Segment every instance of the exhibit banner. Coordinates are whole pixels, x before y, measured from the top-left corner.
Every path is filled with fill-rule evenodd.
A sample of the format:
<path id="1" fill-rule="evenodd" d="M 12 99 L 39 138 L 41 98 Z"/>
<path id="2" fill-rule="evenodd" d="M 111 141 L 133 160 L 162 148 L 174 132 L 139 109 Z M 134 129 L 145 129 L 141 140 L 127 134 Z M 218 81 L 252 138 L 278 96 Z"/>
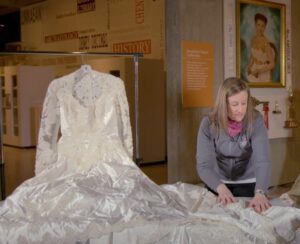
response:
<path id="1" fill-rule="evenodd" d="M 143 53 L 146 58 L 151 58 L 160 59 L 164 58 L 165 34 L 165 25 L 164 0 L 158 0 L 154 1 L 136 0 L 67 0 L 58 2 L 55 0 L 47 0 L 40 3 L 21 8 L 21 35 L 22 49 L 27 50 L 73 51 L 108 52 L 128 53 L 137 52 Z"/>

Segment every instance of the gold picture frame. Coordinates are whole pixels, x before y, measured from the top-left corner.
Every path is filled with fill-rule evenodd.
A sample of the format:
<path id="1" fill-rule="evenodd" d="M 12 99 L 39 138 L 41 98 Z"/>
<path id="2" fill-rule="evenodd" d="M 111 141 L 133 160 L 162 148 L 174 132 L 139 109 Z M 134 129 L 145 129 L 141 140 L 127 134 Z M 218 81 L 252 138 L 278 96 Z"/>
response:
<path id="1" fill-rule="evenodd" d="M 237 65 L 237 76 L 242 79 L 248 82 L 250 87 L 285 87 L 286 81 L 286 55 L 285 51 L 286 45 L 285 27 L 286 21 L 286 5 L 267 1 L 249 0 L 236 0 L 236 21 Z"/>

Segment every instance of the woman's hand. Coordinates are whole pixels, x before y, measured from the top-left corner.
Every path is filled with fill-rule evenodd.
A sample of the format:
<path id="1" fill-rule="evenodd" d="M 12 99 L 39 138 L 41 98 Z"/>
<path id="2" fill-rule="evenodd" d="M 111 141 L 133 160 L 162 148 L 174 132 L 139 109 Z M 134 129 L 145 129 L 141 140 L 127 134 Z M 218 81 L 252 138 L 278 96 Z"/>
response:
<path id="1" fill-rule="evenodd" d="M 216 188 L 217 194 L 218 192 L 217 203 L 221 203 L 223 205 L 227 205 L 227 204 L 236 202 L 236 200 L 231 192 L 227 187 L 225 184 L 221 184 Z"/>
<path id="2" fill-rule="evenodd" d="M 255 194 L 254 198 L 250 201 L 249 206 L 250 207 L 254 209 L 257 213 L 261 213 L 265 211 L 271 207 L 271 205 L 269 201 L 265 195 L 261 193 L 255 193 Z"/>

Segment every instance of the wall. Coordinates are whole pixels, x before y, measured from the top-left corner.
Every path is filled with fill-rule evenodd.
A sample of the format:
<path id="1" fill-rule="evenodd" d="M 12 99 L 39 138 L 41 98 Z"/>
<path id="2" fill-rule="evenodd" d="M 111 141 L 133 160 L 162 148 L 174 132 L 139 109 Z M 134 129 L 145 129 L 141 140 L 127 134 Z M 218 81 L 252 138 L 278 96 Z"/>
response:
<path id="1" fill-rule="evenodd" d="M 173 0 L 166 0 L 166 47 L 167 85 L 167 138 L 168 172 L 168 182 L 182 181 L 189 182 L 195 182 L 199 181 L 195 168 L 195 164 L 196 138 L 199 124 L 201 119 L 208 111 L 208 109 L 195 109 L 191 108 L 183 109 L 181 102 L 181 40 L 186 40 L 212 43 L 214 47 L 214 85 L 217 86 L 222 79 L 223 75 L 223 66 L 222 61 L 223 57 L 222 50 L 222 1 L 210 0 L 191 0 L 187 1 Z"/>
<path id="2" fill-rule="evenodd" d="M 292 137 L 285 139 L 272 140 L 271 143 L 273 155 L 273 162 L 277 165 L 281 165 L 282 170 L 277 175 L 273 171 L 273 182 L 276 182 L 276 176 L 281 183 L 285 183 L 295 179 L 300 172 L 300 128 L 291 130 L 292 132 Z M 299 14 L 300 6 L 300 2 L 296 0 L 291 1 L 292 32 L 292 83 L 295 94 L 296 117 L 298 122 L 300 127 L 300 83 L 299 81 L 300 73 L 300 55 L 299 51 L 300 45 L 300 32 L 298 27 L 300 23 L 300 18 Z"/>
<path id="3" fill-rule="evenodd" d="M 203 116 L 208 113 L 208 108 L 202 109 L 183 109 L 181 103 L 181 61 L 180 46 L 181 40 L 189 40 L 201 42 L 211 42 L 214 46 L 214 95 L 216 95 L 216 89 L 224 77 L 223 62 L 223 1 L 217 0 L 192 0 L 188 1 L 172 0 L 166 0 L 166 19 L 167 83 L 167 139 L 168 161 L 168 178 L 169 182 L 183 181 L 193 183 L 200 181 L 196 171 L 196 163 L 195 159 L 196 147 L 196 140 L 199 124 Z M 271 185 L 281 184 L 293 181 L 300 171 L 300 136 L 299 129 L 294 129 L 290 131 L 291 137 L 285 138 L 270 139 L 272 161 L 273 165 Z M 292 36 L 292 63 L 293 67 L 292 80 L 296 98 L 297 118 L 299 122 L 300 110 L 300 85 L 296 78 L 300 76 L 300 55 L 295 52 L 300 46 L 300 32 L 296 33 L 295 28 L 300 22 L 300 16 L 296 13 L 300 8 L 300 1 L 292 0 Z"/>

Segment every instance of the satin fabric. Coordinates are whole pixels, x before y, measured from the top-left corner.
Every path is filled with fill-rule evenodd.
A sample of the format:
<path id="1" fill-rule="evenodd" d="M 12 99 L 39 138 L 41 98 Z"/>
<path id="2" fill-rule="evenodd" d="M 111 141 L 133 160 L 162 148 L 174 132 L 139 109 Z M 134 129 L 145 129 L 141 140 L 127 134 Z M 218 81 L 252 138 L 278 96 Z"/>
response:
<path id="1" fill-rule="evenodd" d="M 56 80 L 50 84 L 45 101 L 39 139 L 36 176 L 24 182 L 3 203 L 0 209 L 0 243 L 44 243 L 146 243 L 265 243 L 292 242 L 297 243 L 300 213 L 296 208 L 274 207 L 261 216 L 245 206 L 245 199 L 226 207 L 217 204 L 214 196 L 202 187 L 181 183 L 170 185 L 158 186 L 142 173 L 132 160 L 132 142 L 125 89 L 121 80 L 109 75 L 93 71 L 88 75 L 80 78 L 81 85 L 75 82 L 76 72 Z M 86 96 L 74 96 L 74 85 L 79 89 L 88 85 L 91 89 L 86 90 Z M 56 142 L 58 130 L 60 126 L 61 136 Z M 93 93 L 96 87 L 102 90 Z"/>

